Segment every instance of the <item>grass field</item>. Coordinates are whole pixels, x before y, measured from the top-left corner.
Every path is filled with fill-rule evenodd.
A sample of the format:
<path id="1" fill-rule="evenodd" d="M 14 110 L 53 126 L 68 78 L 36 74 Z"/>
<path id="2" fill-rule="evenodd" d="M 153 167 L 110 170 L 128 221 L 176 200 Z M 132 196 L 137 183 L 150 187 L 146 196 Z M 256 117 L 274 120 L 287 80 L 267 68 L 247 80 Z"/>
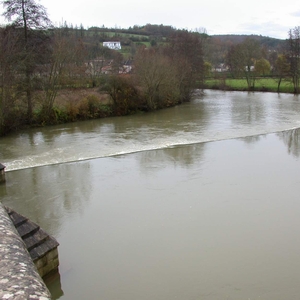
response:
<path id="1" fill-rule="evenodd" d="M 222 78 L 218 79 L 207 79 L 205 82 L 205 87 L 208 88 L 217 89 L 247 91 L 248 89 L 246 79 L 227 79 Z M 259 78 L 255 80 L 254 91 L 264 91 L 277 92 L 278 80 L 277 78 Z M 282 80 L 280 87 L 279 92 L 286 93 L 293 93 L 293 85 L 290 80 L 284 79 L 286 80 Z"/>
<path id="2" fill-rule="evenodd" d="M 114 32 L 105 32 L 105 34 L 109 37 L 117 37 L 128 38 L 132 38 L 147 39 L 150 37 L 146 35 L 134 34 L 130 33 Z"/>

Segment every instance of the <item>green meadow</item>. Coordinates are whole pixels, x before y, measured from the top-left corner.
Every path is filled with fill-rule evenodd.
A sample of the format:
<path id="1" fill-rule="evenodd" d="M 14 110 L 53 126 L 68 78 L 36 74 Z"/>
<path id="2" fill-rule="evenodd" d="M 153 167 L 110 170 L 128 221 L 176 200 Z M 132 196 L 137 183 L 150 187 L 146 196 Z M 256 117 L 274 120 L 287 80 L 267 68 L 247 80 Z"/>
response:
<path id="1" fill-rule="evenodd" d="M 207 79 L 205 82 L 205 88 L 216 89 L 226 90 L 230 90 L 247 91 L 248 89 L 247 82 L 245 78 L 237 79 L 217 78 L 219 79 Z M 257 78 L 254 83 L 253 91 L 262 91 L 277 92 L 279 78 L 265 77 L 263 78 Z M 283 79 L 280 85 L 279 92 L 284 93 L 293 93 L 293 85 L 290 79 Z"/>

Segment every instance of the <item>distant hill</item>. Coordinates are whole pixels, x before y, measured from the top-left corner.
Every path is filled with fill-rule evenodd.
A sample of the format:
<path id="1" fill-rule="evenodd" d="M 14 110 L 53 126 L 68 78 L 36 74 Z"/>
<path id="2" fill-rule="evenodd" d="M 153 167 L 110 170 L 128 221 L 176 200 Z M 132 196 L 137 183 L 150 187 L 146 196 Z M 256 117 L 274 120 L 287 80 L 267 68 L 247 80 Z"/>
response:
<path id="1" fill-rule="evenodd" d="M 151 24 L 147 24 L 143 26 L 136 26 L 130 27 L 126 29 L 118 28 L 91 27 L 86 31 L 95 36 L 99 36 L 101 42 L 106 40 L 109 38 L 113 40 L 117 40 L 122 42 L 122 44 L 128 44 L 129 40 L 133 42 L 149 42 L 152 40 L 160 41 L 165 40 L 178 30 L 170 26 Z M 208 35 L 203 32 L 203 36 L 209 37 L 212 43 L 220 43 L 228 46 L 236 44 L 243 42 L 247 38 L 252 38 L 259 41 L 260 45 L 269 49 L 278 49 L 282 48 L 285 44 L 287 40 L 278 39 L 260 35 L 236 35 L 232 34 L 222 35 Z"/>
<path id="2" fill-rule="evenodd" d="M 233 35 L 212 35 L 209 37 L 213 40 L 218 40 L 222 43 L 231 44 L 237 44 L 242 42 L 247 38 L 251 38 L 256 40 L 262 45 L 260 46 L 264 46 L 269 49 L 277 49 L 285 46 L 286 40 L 279 39 L 258 35 L 235 35 L 231 34 Z"/>

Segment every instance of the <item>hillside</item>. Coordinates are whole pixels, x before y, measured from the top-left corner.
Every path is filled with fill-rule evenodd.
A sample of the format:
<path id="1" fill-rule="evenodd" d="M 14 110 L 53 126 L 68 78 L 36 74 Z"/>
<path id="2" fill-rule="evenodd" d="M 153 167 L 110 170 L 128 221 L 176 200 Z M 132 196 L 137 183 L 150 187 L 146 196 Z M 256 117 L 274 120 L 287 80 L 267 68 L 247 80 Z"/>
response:
<path id="1" fill-rule="evenodd" d="M 251 38 L 256 40 L 259 41 L 260 45 L 269 49 L 276 49 L 280 48 L 284 46 L 286 42 L 286 40 L 279 39 L 258 35 L 213 35 L 209 37 L 214 41 L 215 40 L 219 40 L 219 42 L 226 44 L 237 44 L 242 42 L 247 38 Z"/>

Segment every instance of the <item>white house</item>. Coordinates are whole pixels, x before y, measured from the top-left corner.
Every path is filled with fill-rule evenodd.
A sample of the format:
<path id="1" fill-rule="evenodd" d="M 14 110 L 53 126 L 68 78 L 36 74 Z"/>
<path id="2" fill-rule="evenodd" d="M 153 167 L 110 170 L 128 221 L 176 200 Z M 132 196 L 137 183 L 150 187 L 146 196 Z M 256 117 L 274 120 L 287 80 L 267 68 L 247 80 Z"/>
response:
<path id="1" fill-rule="evenodd" d="M 114 50 L 121 50 L 121 43 L 116 41 L 106 41 L 108 42 L 103 42 L 103 47 L 107 47 Z"/>

